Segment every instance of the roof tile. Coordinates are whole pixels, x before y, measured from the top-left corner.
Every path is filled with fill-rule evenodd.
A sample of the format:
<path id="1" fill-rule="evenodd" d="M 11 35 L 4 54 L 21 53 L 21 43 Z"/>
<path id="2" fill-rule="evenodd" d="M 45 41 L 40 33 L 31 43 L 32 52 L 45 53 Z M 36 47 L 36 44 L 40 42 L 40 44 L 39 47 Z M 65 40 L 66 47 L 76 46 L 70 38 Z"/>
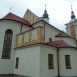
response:
<path id="1" fill-rule="evenodd" d="M 22 23 L 28 26 L 31 26 L 31 24 L 26 20 L 20 17 L 15 15 L 16 14 L 8 13 L 7 15 L 2 18 L 2 19 L 9 20 L 17 21 Z"/>
<path id="2" fill-rule="evenodd" d="M 55 36 L 56 37 L 66 37 L 68 36 L 63 33 L 60 33 Z"/>
<path id="3" fill-rule="evenodd" d="M 72 47 L 64 41 L 62 40 L 56 40 L 58 41 L 53 41 L 46 44 L 57 47 Z"/>

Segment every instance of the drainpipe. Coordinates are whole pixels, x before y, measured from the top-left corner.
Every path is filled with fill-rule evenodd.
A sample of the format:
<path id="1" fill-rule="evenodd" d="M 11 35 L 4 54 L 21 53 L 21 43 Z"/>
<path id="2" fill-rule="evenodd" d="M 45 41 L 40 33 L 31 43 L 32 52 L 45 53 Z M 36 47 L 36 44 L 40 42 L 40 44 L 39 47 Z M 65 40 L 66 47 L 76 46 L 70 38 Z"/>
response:
<path id="1" fill-rule="evenodd" d="M 77 47 L 77 39 L 76 41 L 76 49 Z"/>
<path id="2" fill-rule="evenodd" d="M 60 73 L 59 66 L 59 46 L 57 49 L 57 61 L 58 73 L 58 77 L 60 77 Z"/>
<path id="3" fill-rule="evenodd" d="M 22 28 L 23 24 L 22 24 L 20 29 L 20 33 L 22 33 Z"/>

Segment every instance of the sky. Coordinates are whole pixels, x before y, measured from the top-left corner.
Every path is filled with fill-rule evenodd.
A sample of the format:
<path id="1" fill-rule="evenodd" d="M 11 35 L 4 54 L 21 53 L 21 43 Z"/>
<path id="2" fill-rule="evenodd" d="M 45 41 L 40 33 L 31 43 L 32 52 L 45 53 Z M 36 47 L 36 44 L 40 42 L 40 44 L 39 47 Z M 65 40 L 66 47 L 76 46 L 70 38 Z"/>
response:
<path id="1" fill-rule="evenodd" d="M 66 31 L 65 28 L 66 28 L 65 24 L 68 23 L 69 23 L 71 14 L 71 5 L 72 3 L 72 7 L 75 14 L 77 17 L 77 0 L 0 0 L 0 18 L 2 18 L 3 17 L 11 11 L 11 14 L 12 13 L 18 16 L 23 17 L 27 9 L 30 9 L 33 13 L 39 17 L 42 17 L 43 14 L 45 9 L 45 3 L 46 5 L 46 9 L 48 13 L 49 17 L 49 20 L 50 24 L 56 27 L 61 30 Z M 11 7 L 11 10 L 10 9 Z"/>

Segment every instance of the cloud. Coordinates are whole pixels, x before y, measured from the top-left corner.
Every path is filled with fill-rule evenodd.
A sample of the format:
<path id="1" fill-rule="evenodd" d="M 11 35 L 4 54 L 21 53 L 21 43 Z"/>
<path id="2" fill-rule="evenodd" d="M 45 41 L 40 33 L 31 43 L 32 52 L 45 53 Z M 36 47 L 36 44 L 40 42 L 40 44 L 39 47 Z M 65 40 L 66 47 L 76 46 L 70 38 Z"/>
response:
<path id="1" fill-rule="evenodd" d="M 40 17 L 41 15 L 42 17 L 45 8 L 45 4 L 47 4 L 47 8 L 46 6 L 47 10 L 47 11 L 49 15 L 51 25 L 52 24 L 60 29 L 62 29 L 62 26 L 64 27 L 64 24 L 68 23 L 70 20 L 71 11 L 71 7 L 70 7 L 72 2 L 73 6 L 73 9 L 76 15 L 77 15 L 77 8 L 76 10 L 77 6 L 77 0 L 0 0 L 0 7 L 1 5 L 0 10 L 1 10 L 0 13 L 0 18 L 1 18 L 5 15 L 10 12 L 10 7 L 12 7 L 12 8 L 11 12 L 21 17 L 23 17 L 27 9 L 27 8 L 31 10 L 33 12 Z M 63 31 L 64 30 L 66 29 L 63 29 Z"/>

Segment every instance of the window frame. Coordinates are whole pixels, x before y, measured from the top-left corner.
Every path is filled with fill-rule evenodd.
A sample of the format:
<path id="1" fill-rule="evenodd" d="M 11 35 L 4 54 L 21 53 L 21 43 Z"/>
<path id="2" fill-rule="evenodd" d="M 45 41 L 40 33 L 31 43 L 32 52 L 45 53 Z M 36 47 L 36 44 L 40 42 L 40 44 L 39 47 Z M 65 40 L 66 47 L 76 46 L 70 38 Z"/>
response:
<path id="1" fill-rule="evenodd" d="M 48 54 L 48 68 L 50 69 L 54 69 L 54 61 L 53 54 Z M 51 57 L 52 57 L 52 58 L 51 59 Z"/>
<path id="2" fill-rule="evenodd" d="M 3 42 L 2 59 L 10 59 L 10 54 L 11 54 L 11 46 L 12 46 L 13 31 L 11 29 L 8 29 L 5 31 L 5 35 L 4 35 L 4 43 Z M 4 56 L 4 54 L 9 54 L 9 56 L 6 57 L 6 56 Z M 8 39 L 6 40 L 6 37 L 8 37 L 9 38 L 9 41 L 8 41 Z M 5 51 L 4 50 L 7 49 L 7 52 Z M 7 36 L 8 33 L 9 33 L 9 35 Z M 9 30 L 11 33 L 9 33 Z M 10 36 L 12 37 L 10 38 Z M 6 48 L 4 48 L 5 46 Z M 11 35 L 10 34 L 11 34 Z M 11 40 L 10 40 L 11 39 Z M 9 41 L 10 41 L 10 42 Z M 8 47 L 7 47 L 8 46 Z M 10 48 L 9 48 L 10 47 Z"/>
<path id="3" fill-rule="evenodd" d="M 49 38 L 49 42 L 52 42 L 52 38 Z"/>
<path id="4" fill-rule="evenodd" d="M 71 69 L 71 60 L 70 55 L 65 55 L 65 63 L 66 69 Z M 69 59 L 69 66 L 67 66 L 67 65 L 66 61 L 67 63 L 66 58 L 67 56 Z"/>
<path id="5" fill-rule="evenodd" d="M 15 68 L 18 69 L 19 63 L 19 58 L 17 57 L 16 59 Z"/>

